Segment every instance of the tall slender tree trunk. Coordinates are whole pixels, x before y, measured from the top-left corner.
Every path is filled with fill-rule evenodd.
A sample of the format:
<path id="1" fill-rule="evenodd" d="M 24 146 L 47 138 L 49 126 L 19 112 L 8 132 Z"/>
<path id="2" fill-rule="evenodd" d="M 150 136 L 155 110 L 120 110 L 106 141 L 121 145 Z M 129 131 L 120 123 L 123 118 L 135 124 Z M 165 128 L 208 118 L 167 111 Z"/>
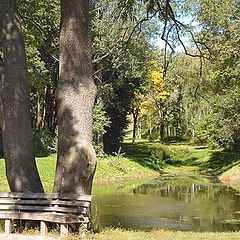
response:
<path id="1" fill-rule="evenodd" d="M 42 192 L 43 188 L 38 173 L 34 156 L 33 139 L 32 134 L 30 113 L 29 90 L 27 79 L 27 73 L 25 49 L 23 36 L 18 18 L 16 14 L 16 4 L 14 0 L 1 0 L 0 10 L 1 14 L 0 15 L 2 28 L 3 58 L 4 62 L 3 73 L 3 83 L 1 97 L 3 108 L 3 124 L 2 128 L 3 134 L 3 144 L 6 167 L 7 178 L 10 186 L 11 191 L 15 191 L 24 192 L 28 191 L 33 192 Z"/>
<path id="2" fill-rule="evenodd" d="M 139 111 L 138 109 L 135 111 L 133 111 L 133 133 L 132 140 L 132 144 L 135 144 L 136 140 L 137 131 L 138 117 Z"/>
<path id="3" fill-rule="evenodd" d="M 164 111 L 162 111 L 159 107 L 158 112 L 158 114 L 160 122 L 159 124 L 160 134 L 160 140 L 163 141 L 165 133 L 165 115 Z"/>
<path id="4" fill-rule="evenodd" d="M 36 102 L 36 127 L 39 131 L 41 128 L 42 122 L 41 107 L 40 94 L 38 90 L 36 90 L 36 99 L 37 97 Z"/>
<path id="5" fill-rule="evenodd" d="M 47 105 L 46 107 L 47 104 L 45 99 L 45 104 L 43 104 L 42 117 L 42 122 L 41 129 L 44 129 L 45 126 L 47 126 L 46 121 L 46 111 Z M 45 86 L 44 94 L 44 98 L 46 98 L 47 86 Z"/>
<path id="6" fill-rule="evenodd" d="M 60 43 L 60 63 L 59 67 L 60 77 L 56 93 L 58 109 L 58 122 L 59 126 L 58 131 L 59 138 L 57 163 L 54 192 L 68 192 L 80 194 L 91 194 L 92 181 L 95 170 L 96 162 L 95 152 L 92 145 L 92 111 L 96 93 L 96 87 L 93 80 L 93 76 L 91 53 L 91 47 L 89 33 L 89 0 L 61 0 L 61 20 Z"/>

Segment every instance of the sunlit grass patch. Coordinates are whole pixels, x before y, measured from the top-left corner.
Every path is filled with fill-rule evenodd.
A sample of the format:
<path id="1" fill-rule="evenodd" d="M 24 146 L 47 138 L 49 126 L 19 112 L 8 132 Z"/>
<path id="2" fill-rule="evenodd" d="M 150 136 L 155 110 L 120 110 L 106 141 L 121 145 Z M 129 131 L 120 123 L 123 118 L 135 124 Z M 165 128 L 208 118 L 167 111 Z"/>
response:
<path id="1" fill-rule="evenodd" d="M 65 239 L 68 240 L 87 239 L 104 240 L 158 240 L 235 240 L 239 239 L 240 232 L 183 232 L 179 231 L 157 230 L 153 230 L 149 232 L 139 231 L 134 231 L 118 229 L 106 229 L 101 232 L 97 234 L 90 234 L 83 238 L 76 236 L 70 236 Z"/>
<path id="2" fill-rule="evenodd" d="M 45 192 L 52 192 L 54 180 L 55 175 L 56 163 L 56 158 L 57 158 L 56 154 L 52 154 L 51 156 L 45 157 L 37 158 L 37 165 L 42 182 L 43 186 L 44 186 Z"/>
<path id="3" fill-rule="evenodd" d="M 3 191 L 9 191 L 9 188 L 6 176 L 5 165 L 5 161 L 2 159 L 0 159 L 0 190 Z"/>

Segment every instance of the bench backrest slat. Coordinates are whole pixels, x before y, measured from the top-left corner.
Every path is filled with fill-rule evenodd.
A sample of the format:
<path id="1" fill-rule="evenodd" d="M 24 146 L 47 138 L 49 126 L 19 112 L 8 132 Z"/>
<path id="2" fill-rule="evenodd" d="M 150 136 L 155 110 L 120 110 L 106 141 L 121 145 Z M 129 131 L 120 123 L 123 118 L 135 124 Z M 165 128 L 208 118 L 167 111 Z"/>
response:
<path id="1" fill-rule="evenodd" d="M 80 207 L 88 207 L 90 206 L 90 202 L 80 201 L 71 201 L 55 200 L 35 199 L 37 200 L 30 199 L 32 200 L 26 199 L 0 199 L 0 209 L 2 204 L 9 204 L 28 205 L 49 205 L 53 206 L 54 205 L 63 206 Z"/>
<path id="2" fill-rule="evenodd" d="M 15 212 L 19 214 L 24 213 L 35 213 L 37 212 L 45 214 L 50 214 L 59 213 L 67 215 L 65 216 L 73 215 L 77 216 L 80 215 L 84 216 L 88 216 L 91 203 L 91 195 L 80 195 L 64 193 L 14 193 L 0 192 L 0 212 L 8 212 L 12 214 Z"/>
<path id="3" fill-rule="evenodd" d="M 15 193 L 0 192 L 0 219 L 33 219 L 38 218 L 42 220 L 58 222 L 64 223 L 68 223 L 81 222 L 85 218 L 89 219 L 91 200 L 92 197 L 89 195 L 80 195 L 64 193 L 19 193 L 21 192 Z"/>
<path id="4" fill-rule="evenodd" d="M 57 199 L 68 200 L 91 201 L 92 197 L 91 195 L 80 195 L 69 193 L 35 193 L 27 192 L 29 193 L 13 192 L 0 192 L 0 198 L 12 198 L 31 199 Z"/>

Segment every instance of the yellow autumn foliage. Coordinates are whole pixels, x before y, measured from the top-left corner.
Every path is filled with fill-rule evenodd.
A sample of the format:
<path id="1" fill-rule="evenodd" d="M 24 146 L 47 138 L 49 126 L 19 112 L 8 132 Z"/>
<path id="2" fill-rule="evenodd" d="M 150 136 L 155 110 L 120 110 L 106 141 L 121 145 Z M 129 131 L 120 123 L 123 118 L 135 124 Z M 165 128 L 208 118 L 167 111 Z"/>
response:
<path id="1" fill-rule="evenodd" d="M 167 98 L 170 94 L 166 89 L 166 84 L 164 83 L 163 74 L 159 70 L 153 69 L 152 69 L 150 73 L 150 80 L 154 93 L 155 97 L 159 99 L 163 99 Z"/>
<path id="2" fill-rule="evenodd" d="M 150 62 L 149 63 L 149 69 L 147 78 L 149 83 L 148 87 L 144 93 L 138 90 L 135 90 L 134 94 L 135 96 L 135 100 L 132 104 L 133 109 L 138 109 L 140 117 L 142 115 L 151 115 L 155 112 L 157 111 L 156 101 L 161 101 L 167 98 L 170 94 L 167 90 L 167 87 L 164 81 L 163 74 L 159 69 L 159 67 L 157 63 L 153 61 L 152 61 Z"/>

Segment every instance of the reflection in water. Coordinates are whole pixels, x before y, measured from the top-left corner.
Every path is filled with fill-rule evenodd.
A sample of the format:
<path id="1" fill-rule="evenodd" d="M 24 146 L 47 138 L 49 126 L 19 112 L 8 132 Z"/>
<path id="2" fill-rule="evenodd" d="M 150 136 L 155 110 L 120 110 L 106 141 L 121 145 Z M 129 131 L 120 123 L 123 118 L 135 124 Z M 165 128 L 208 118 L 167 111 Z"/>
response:
<path id="1" fill-rule="evenodd" d="M 132 193 L 121 193 L 115 192 L 111 194 L 97 194 L 94 199 L 94 205 L 96 205 L 101 219 L 102 226 L 118 226 L 128 228 L 138 229 L 165 228 L 177 230 L 212 231 L 240 230 L 240 197 L 233 189 L 220 184 L 208 183 L 202 179 L 180 178 L 163 178 L 147 184 L 144 184 L 132 190 Z"/>

